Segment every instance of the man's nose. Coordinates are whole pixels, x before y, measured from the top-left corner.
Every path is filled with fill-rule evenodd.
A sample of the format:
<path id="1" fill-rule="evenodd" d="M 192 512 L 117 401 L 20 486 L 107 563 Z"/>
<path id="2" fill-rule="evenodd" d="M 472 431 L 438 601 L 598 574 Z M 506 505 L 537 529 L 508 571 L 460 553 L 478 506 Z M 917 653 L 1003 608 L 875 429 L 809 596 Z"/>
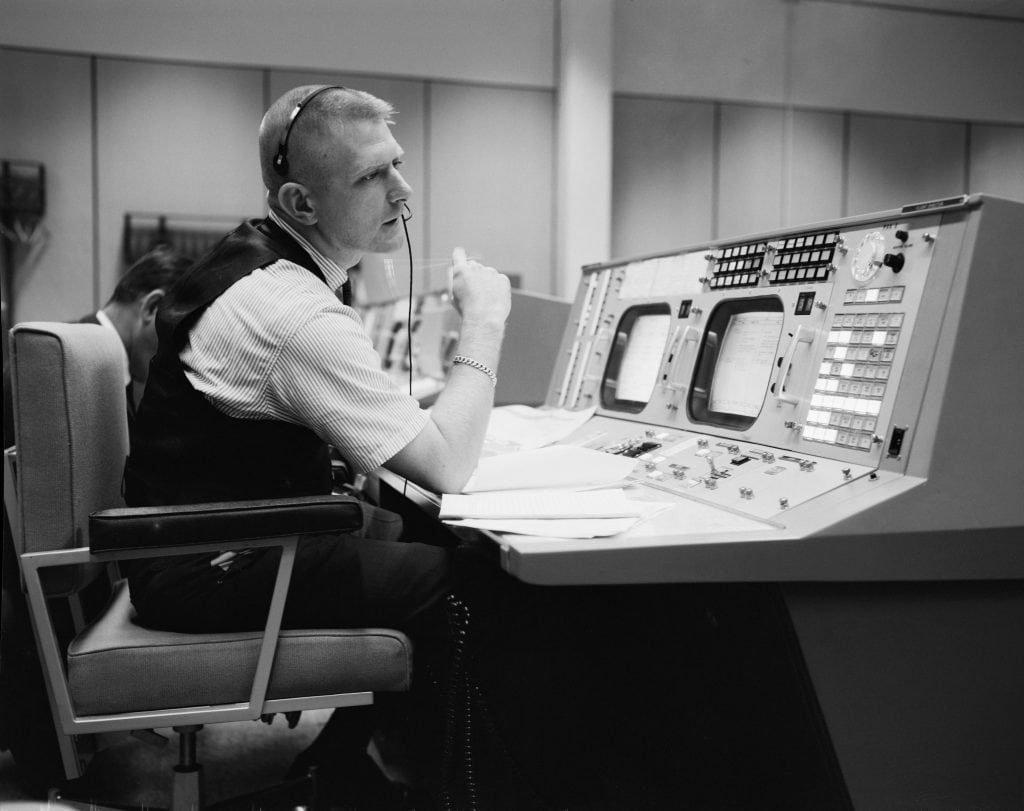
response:
<path id="1" fill-rule="evenodd" d="M 389 196 L 390 203 L 405 203 L 411 195 L 412 191 L 411 187 L 400 173 L 395 171 L 395 182 Z"/>

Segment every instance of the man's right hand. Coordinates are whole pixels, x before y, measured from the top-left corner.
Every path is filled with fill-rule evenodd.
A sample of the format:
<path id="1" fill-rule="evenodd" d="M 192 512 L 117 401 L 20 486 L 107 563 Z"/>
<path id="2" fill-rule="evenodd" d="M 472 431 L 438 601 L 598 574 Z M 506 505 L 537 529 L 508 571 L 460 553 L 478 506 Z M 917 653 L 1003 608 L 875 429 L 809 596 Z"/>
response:
<path id="1" fill-rule="evenodd" d="M 503 326 L 508 316 L 511 304 L 510 285 L 507 277 L 493 268 L 467 258 L 464 248 L 456 247 L 453 252 L 452 286 L 453 303 L 465 322 L 470 322 L 484 326 Z"/>

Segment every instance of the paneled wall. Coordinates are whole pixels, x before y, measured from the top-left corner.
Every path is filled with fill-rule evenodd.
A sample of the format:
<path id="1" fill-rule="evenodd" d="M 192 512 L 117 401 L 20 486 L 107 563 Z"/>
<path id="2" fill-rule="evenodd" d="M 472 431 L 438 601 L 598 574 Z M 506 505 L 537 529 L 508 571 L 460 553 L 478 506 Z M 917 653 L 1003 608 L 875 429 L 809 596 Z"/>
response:
<path id="1" fill-rule="evenodd" d="M 335 81 L 365 88 L 394 101 L 399 111 L 395 133 L 408 153 L 404 170 L 414 189 L 410 236 L 422 287 L 434 286 L 431 269 L 442 267 L 455 243 L 520 278 L 524 289 L 552 294 L 569 274 L 555 266 L 560 204 L 556 194 L 558 127 L 558 17 L 562 0 L 432 0 L 428 14 L 420 0 L 314 0 L 297 16 L 275 0 L 191 0 L 141 9 L 133 0 L 5 0 L 0 52 L 0 157 L 44 161 L 48 174 L 48 243 L 34 266 L 19 269 L 14 288 L 18 318 L 72 318 L 103 303 L 118 273 L 123 214 L 132 210 L 239 217 L 262 214 L 264 202 L 255 165 L 256 127 L 267 103 L 290 85 Z M 892 7 L 812 0 L 616 0 L 613 15 L 612 255 L 625 256 L 671 249 L 695 242 L 886 208 L 911 201 L 977 190 L 1024 200 L 1024 99 L 1016 79 L 1024 70 L 1023 21 L 912 13 Z M 393 288 L 405 289 L 406 259 L 396 255 Z"/>
<path id="2" fill-rule="evenodd" d="M 613 179 L 613 255 L 620 257 L 659 252 L 714 238 L 727 238 L 793 225 L 893 208 L 908 203 L 975 191 L 1024 200 L 1024 127 L 847 112 L 841 113 L 771 106 L 619 96 L 615 105 L 615 173 Z"/>
<path id="3" fill-rule="evenodd" d="M 409 227 L 417 270 L 416 289 L 436 288 L 445 281 L 452 247 L 462 245 L 474 256 L 517 277 L 522 288 L 547 294 L 552 288 L 554 100 L 550 89 L 507 88 L 329 73 L 204 66 L 125 59 L 71 57 L 38 52 L 1 49 L 0 62 L 5 105 L 18 115 L 6 117 L 0 143 L 3 156 L 46 163 L 48 185 L 47 242 L 31 266 L 19 267 L 14 282 L 15 320 L 72 319 L 97 308 L 109 296 L 123 267 L 122 241 L 125 212 L 240 219 L 263 215 L 266 206 L 258 168 L 257 127 L 267 104 L 287 89 L 301 84 L 338 83 L 362 88 L 391 100 L 397 110 L 395 133 L 407 154 L 403 171 L 414 189 Z M 408 288 L 408 263 L 404 251 L 397 254 L 386 284 L 398 295 Z"/>

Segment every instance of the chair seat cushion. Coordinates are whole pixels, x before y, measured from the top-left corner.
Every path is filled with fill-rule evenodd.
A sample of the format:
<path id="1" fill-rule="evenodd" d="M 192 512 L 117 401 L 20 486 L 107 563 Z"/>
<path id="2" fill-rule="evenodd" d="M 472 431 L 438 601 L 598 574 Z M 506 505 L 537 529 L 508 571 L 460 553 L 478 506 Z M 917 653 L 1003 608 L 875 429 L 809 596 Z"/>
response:
<path id="1" fill-rule="evenodd" d="M 263 632 L 191 634 L 153 630 L 137 625 L 126 583 L 122 583 L 104 614 L 70 644 L 67 657 L 69 687 L 76 714 L 85 716 L 242 702 L 248 701 Z M 370 691 L 405 691 L 411 683 L 412 645 L 403 633 L 388 628 L 282 630 L 267 692 L 267 699 L 292 698 Z"/>

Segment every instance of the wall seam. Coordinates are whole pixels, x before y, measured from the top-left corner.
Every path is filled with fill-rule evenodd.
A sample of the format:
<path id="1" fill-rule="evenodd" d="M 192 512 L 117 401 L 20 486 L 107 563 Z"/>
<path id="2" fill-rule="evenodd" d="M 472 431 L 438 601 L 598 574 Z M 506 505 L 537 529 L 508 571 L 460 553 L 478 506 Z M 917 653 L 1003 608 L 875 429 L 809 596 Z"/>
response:
<path id="1" fill-rule="evenodd" d="M 91 143 L 90 147 L 91 175 L 92 267 L 92 288 L 93 312 L 101 307 L 100 229 L 99 185 L 100 181 L 99 168 L 98 60 L 94 54 L 90 59 L 90 125 Z"/>
<path id="2" fill-rule="evenodd" d="M 721 155 L 721 137 L 722 127 L 721 123 L 722 107 L 721 102 L 715 102 L 713 107 L 712 126 L 711 192 L 712 197 L 711 204 L 711 219 L 710 223 L 711 239 L 715 240 L 719 238 L 719 227 L 720 223 L 719 208 L 720 203 Z"/>

